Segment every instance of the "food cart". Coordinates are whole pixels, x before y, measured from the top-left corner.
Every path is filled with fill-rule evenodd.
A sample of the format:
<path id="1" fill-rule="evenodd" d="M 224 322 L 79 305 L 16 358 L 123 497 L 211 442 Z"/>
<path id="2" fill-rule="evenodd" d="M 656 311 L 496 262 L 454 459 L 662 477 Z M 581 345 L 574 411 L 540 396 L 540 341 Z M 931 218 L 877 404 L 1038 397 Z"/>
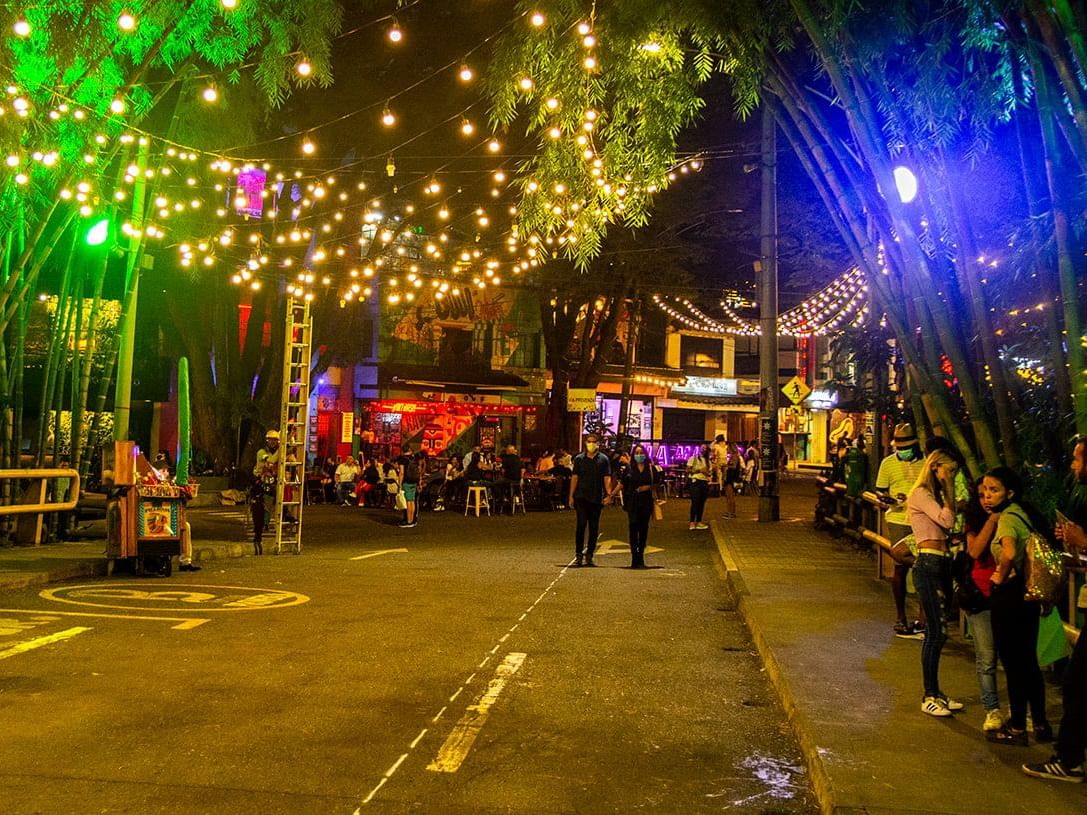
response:
<path id="1" fill-rule="evenodd" d="M 103 482 L 107 487 L 107 556 L 110 560 L 109 570 L 111 574 L 117 560 L 133 558 L 136 574 L 172 574 L 172 556 L 180 555 L 189 535 L 186 513 L 187 502 L 196 494 L 197 484 L 180 485 L 167 482 L 165 474 L 154 469 L 133 442 L 113 442 L 112 449 L 107 448 L 103 465 Z"/>

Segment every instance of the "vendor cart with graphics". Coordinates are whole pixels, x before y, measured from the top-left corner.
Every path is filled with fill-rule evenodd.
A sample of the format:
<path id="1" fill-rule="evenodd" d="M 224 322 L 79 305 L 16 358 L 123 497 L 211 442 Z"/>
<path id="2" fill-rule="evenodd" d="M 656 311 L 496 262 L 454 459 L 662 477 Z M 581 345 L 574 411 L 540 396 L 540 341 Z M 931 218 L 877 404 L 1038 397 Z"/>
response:
<path id="1" fill-rule="evenodd" d="M 191 546 L 186 511 L 188 501 L 196 495 L 196 483 L 184 485 L 169 483 L 147 461 L 131 442 L 115 442 L 106 455 L 103 468 L 103 479 L 107 484 L 107 554 L 110 574 L 118 560 L 131 559 L 136 575 L 151 574 L 169 576 L 172 572 L 172 558 Z"/>

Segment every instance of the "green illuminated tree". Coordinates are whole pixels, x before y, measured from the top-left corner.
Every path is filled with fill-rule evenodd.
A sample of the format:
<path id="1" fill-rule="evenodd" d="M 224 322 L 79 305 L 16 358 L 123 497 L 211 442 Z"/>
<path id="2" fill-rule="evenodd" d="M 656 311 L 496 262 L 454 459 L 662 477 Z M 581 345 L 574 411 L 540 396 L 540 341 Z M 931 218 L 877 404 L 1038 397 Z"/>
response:
<path id="1" fill-rule="evenodd" d="M 23 402 L 21 367 L 29 308 L 41 290 L 58 297 L 37 412 L 41 420 L 37 460 L 46 458 L 44 420 L 49 410 L 70 410 L 77 428 L 90 403 L 101 416 L 117 356 L 118 332 L 104 332 L 93 314 L 84 322 L 79 302 L 102 303 L 106 275 L 121 274 L 122 325 L 136 318 L 131 308 L 156 197 L 174 181 L 161 170 L 175 154 L 169 140 L 182 141 L 198 149 L 221 150 L 223 134 L 252 128 L 268 109 L 281 103 L 295 85 L 331 83 L 330 40 L 340 27 L 341 11 L 335 0 L 241 0 L 231 9 L 218 0 L 131 0 L 124 2 L 45 1 L 28 5 L 17 20 L 9 10 L 3 45 L 9 91 L 2 103 L 8 115 L 0 119 L 0 149 L 8 160 L 0 179 L 0 327 L 5 339 L 0 359 L 0 460 L 12 465 L 21 446 Z M 202 83 L 216 82 L 232 112 L 225 126 L 195 130 L 191 123 L 206 120 L 197 97 Z M 78 237 L 88 226 L 87 217 L 110 219 L 111 235 L 100 247 L 84 246 Z M 97 352 L 105 353 L 105 370 L 96 372 L 88 360 Z M 305 79 L 295 69 L 301 59 L 311 66 Z M 76 444 L 72 451 L 73 465 L 79 463 L 84 451 Z M 76 354 L 68 380 L 69 344 Z M 122 26 L 122 11 L 133 17 Z"/>
<path id="2" fill-rule="evenodd" d="M 1055 253 L 1038 258 L 1046 287 L 1060 294 L 1076 425 L 1087 430 L 1087 397 L 1077 285 L 1077 218 L 1062 168 L 1084 168 L 1084 14 L 1071 3 L 947 1 L 858 4 L 849 0 L 795 0 L 597 4 L 591 19 L 577 3 L 556 0 L 520 6 L 543 15 L 542 27 L 521 26 L 501 44 L 490 78 L 493 120 L 540 135 L 540 150 L 526 164 L 520 226 L 583 268 L 600 252 L 606 231 L 615 223 L 642 224 L 676 160 L 676 138 L 707 103 L 706 82 L 715 71 L 727 74 L 737 115 L 746 116 L 762 103 L 771 105 L 781 131 L 805 168 L 856 265 L 865 271 L 875 299 L 903 355 L 910 382 L 923 397 L 927 419 L 966 452 L 973 471 L 1001 461 L 1018 464 L 1016 389 L 992 322 L 982 257 L 988 248 L 1007 244 L 1007 221 L 1031 216 L 1012 200 L 1005 223 L 994 227 L 964 190 L 980 158 L 992 152 L 1015 163 L 998 138 L 1016 119 L 1038 117 L 1046 148 L 1049 188 L 1036 207 L 1050 206 Z M 918 200 L 905 204 L 898 195 L 894 172 L 897 165 L 911 167 L 920 180 Z M 1016 69 L 1024 59 L 1029 67 L 1022 93 L 1015 90 Z M 951 389 L 943 383 L 948 364 L 954 375 Z"/>

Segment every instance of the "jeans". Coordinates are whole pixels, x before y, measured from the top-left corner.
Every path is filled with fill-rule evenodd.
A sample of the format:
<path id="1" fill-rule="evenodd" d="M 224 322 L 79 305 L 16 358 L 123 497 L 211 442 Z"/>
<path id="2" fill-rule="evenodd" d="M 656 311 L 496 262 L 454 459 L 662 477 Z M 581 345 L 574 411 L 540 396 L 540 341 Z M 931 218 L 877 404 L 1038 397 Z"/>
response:
<path id="1" fill-rule="evenodd" d="M 643 565 L 650 520 L 653 513 L 653 506 L 651 502 L 640 501 L 633 499 L 633 504 L 628 510 L 629 539 L 632 561 L 632 565 Z"/>
<path id="2" fill-rule="evenodd" d="M 922 553 L 917 556 L 914 566 L 914 581 L 920 604 L 927 617 L 927 626 L 921 652 L 921 659 L 925 696 L 942 696 L 939 681 L 939 663 L 942 650 L 947 638 L 940 595 L 951 567 L 951 558 L 930 554 Z"/>
<path id="3" fill-rule="evenodd" d="M 1040 604 L 1025 602 L 1023 579 L 1017 576 L 994 588 L 992 596 L 992 626 L 997 652 L 1005 672 L 1010 711 L 1008 726 L 1016 730 L 1025 729 L 1028 705 L 1035 728 L 1047 725 L 1044 681 L 1037 659 L 1036 648 L 1039 628 Z"/>
<path id="4" fill-rule="evenodd" d="M 996 667 L 997 659 L 991 619 L 991 611 L 987 609 L 983 611 L 968 615 L 969 629 L 974 644 L 976 669 L 981 701 L 986 711 L 996 710 L 1000 707 L 997 689 Z"/>
<path id="5" fill-rule="evenodd" d="M 1056 744 L 1056 752 L 1062 764 L 1069 769 L 1082 765 L 1085 759 L 1085 747 L 1087 747 L 1087 633 L 1082 633 L 1073 650 L 1063 681 L 1063 712 Z"/>
<path id="6" fill-rule="evenodd" d="M 595 551 L 598 535 L 599 521 L 602 509 L 602 504 L 593 502 L 583 498 L 575 497 L 576 521 L 575 552 L 577 560 L 581 561 L 584 553 L 586 560 L 591 561 Z M 586 546 L 586 529 L 588 533 L 588 541 Z"/>
<path id="7" fill-rule="evenodd" d="M 708 495 L 709 487 L 707 481 L 692 479 L 689 483 L 688 489 L 689 489 L 691 503 L 690 512 L 690 523 L 696 523 L 702 522 L 704 509 Z"/>

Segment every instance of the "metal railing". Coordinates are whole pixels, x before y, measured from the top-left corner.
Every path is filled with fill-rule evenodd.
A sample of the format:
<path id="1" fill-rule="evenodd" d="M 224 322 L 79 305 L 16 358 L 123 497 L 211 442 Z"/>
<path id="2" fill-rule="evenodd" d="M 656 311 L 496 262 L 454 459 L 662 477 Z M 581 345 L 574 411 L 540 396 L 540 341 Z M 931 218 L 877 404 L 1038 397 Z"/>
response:
<path id="1" fill-rule="evenodd" d="M 816 526 L 823 525 L 830 528 L 832 532 L 849 538 L 861 545 L 870 544 L 876 555 L 876 577 L 881 578 L 889 561 L 893 561 L 890 551 L 894 543 L 884 533 L 883 513 L 889 506 L 878 493 L 867 491 L 855 496 L 848 495 L 846 484 L 834 482 L 826 476 L 821 476 L 817 478 L 818 491 L 815 513 Z M 1077 605 L 1079 590 L 1077 586 L 1078 576 L 1087 574 L 1087 565 L 1075 565 L 1068 568 L 1066 602 L 1061 602 L 1062 617 L 1066 618 L 1065 629 L 1070 641 L 1074 642 L 1081 632 L 1074 624 L 1077 618 Z"/>
<path id="2" fill-rule="evenodd" d="M 67 501 L 41 501 L 33 503 L 23 503 L 0 506 L 0 516 L 35 514 L 75 510 L 77 506 L 80 493 L 80 477 L 77 470 L 65 468 L 48 468 L 44 469 L 10 469 L 0 470 L 0 480 L 29 480 L 41 482 L 53 479 L 66 478 L 71 479 Z"/>

